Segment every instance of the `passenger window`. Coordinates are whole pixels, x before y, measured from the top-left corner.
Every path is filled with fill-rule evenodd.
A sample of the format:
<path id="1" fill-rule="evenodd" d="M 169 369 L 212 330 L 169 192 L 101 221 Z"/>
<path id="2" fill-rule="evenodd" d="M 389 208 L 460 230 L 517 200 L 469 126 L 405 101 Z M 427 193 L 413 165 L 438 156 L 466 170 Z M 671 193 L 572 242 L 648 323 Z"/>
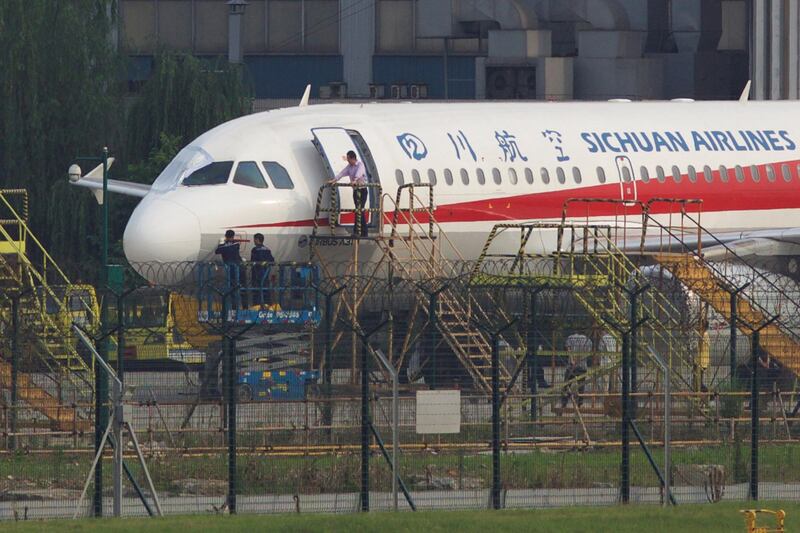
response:
<path id="1" fill-rule="evenodd" d="M 598 180 L 601 184 L 606 182 L 606 176 L 603 167 L 599 166 L 596 168 Z"/>
<path id="2" fill-rule="evenodd" d="M 790 182 L 792 178 L 790 168 L 788 164 L 783 164 L 781 168 L 782 175 L 785 182 Z"/>
<path id="3" fill-rule="evenodd" d="M 428 178 L 430 185 L 435 186 L 437 183 L 437 179 L 435 171 L 433 169 L 429 169 L 427 172 Z"/>
<path id="4" fill-rule="evenodd" d="M 268 188 L 263 175 L 254 161 L 250 161 L 248 162 L 240 162 L 237 167 L 233 180 L 233 183 L 254 188 Z"/>
<path id="5" fill-rule="evenodd" d="M 578 167 L 573 167 L 572 171 L 573 175 L 574 182 L 579 185 L 582 181 L 582 178 L 580 170 Z"/>
<path id="6" fill-rule="evenodd" d="M 713 182 L 713 172 L 710 166 L 706 165 L 703 170 L 704 176 L 706 182 L 711 183 Z"/>
<path id="7" fill-rule="evenodd" d="M 556 171 L 557 174 L 557 178 L 560 184 L 564 184 L 566 180 L 565 173 L 563 169 L 564 168 L 558 167 Z"/>
<path id="8" fill-rule="evenodd" d="M 499 169 L 495 168 L 492 171 L 493 180 L 495 184 L 500 185 L 502 180 L 501 179 L 501 174 Z"/>
<path id="9" fill-rule="evenodd" d="M 622 169 L 622 173 L 623 181 L 627 183 L 628 183 L 632 181 L 632 176 L 630 170 L 627 166 L 623 166 Z"/>
<path id="10" fill-rule="evenodd" d="M 421 182 L 419 171 L 413 168 L 412 173 L 412 180 L 414 184 L 419 185 Z"/>
<path id="11" fill-rule="evenodd" d="M 461 169 L 460 171 L 462 183 L 465 185 L 469 185 L 469 175 L 467 170 L 465 169 Z"/>
<path id="12" fill-rule="evenodd" d="M 527 183 L 529 184 L 533 184 L 534 182 L 534 177 L 533 172 L 530 168 L 526 168 L 525 171 L 525 178 Z"/>
<path id="13" fill-rule="evenodd" d="M 452 173 L 449 169 L 445 169 L 444 172 L 445 181 L 448 186 L 449 186 L 453 185 L 453 181 L 454 182 Z"/>
<path id="14" fill-rule="evenodd" d="M 745 181 L 744 171 L 742 167 L 738 164 L 735 168 L 735 173 L 737 181 L 741 183 Z"/>
<path id="15" fill-rule="evenodd" d="M 480 185 L 484 185 L 486 181 L 484 171 L 480 168 L 476 169 L 477 180 Z"/>
<path id="16" fill-rule="evenodd" d="M 760 182 L 761 177 L 759 172 L 759 168 L 755 165 L 751 165 L 750 167 L 751 179 L 756 183 Z"/>
<path id="17" fill-rule="evenodd" d="M 675 183 L 680 183 L 681 181 L 681 174 L 679 169 L 678 166 L 672 166 L 672 177 Z"/>
<path id="18" fill-rule="evenodd" d="M 516 185 L 518 182 L 518 177 L 515 169 L 513 168 L 509 168 L 508 172 L 509 178 L 509 180 L 512 185 Z"/>
<path id="19" fill-rule="evenodd" d="M 688 176 L 689 180 L 691 183 L 695 183 L 697 179 L 697 174 L 694 166 L 693 165 L 689 165 L 688 170 Z"/>
<path id="20" fill-rule="evenodd" d="M 722 164 L 719 168 L 719 170 L 720 178 L 723 183 L 727 183 L 729 179 L 728 173 L 728 169 L 723 165 Z"/>
<path id="21" fill-rule="evenodd" d="M 775 182 L 776 178 L 776 173 L 773 165 L 766 165 L 766 171 L 767 177 L 769 182 Z"/>
<path id="22" fill-rule="evenodd" d="M 646 166 L 641 166 L 640 171 L 640 176 L 643 183 L 647 183 L 650 181 L 649 172 Z"/>
<path id="23" fill-rule="evenodd" d="M 543 183 L 548 185 L 550 181 L 549 172 L 546 168 L 542 167 L 540 171 L 541 178 Z"/>
<path id="24" fill-rule="evenodd" d="M 404 183 L 404 178 L 403 171 L 399 169 L 397 169 L 395 173 L 396 181 L 398 185 L 398 186 L 402 186 Z"/>
<path id="25" fill-rule="evenodd" d="M 294 187 L 293 183 L 287 171 L 283 166 L 276 162 L 263 162 L 264 167 L 271 180 L 274 187 L 278 189 L 293 189 Z"/>
<path id="26" fill-rule="evenodd" d="M 656 168 L 656 170 L 657 180 L 661 183 L 665 183 L 666 179 L 666 176 L 664 168 L 660 165 L 659 164 Z"/>
<path id="27" fill-rule="evenodd" d="M 194 171 L 190 175 L 183 179 L 182 184 L 188 186 L 216 185 L 227 183 L 233 164 L 232 160 L 225 162 L 217 162 L 211 163 Z"/>

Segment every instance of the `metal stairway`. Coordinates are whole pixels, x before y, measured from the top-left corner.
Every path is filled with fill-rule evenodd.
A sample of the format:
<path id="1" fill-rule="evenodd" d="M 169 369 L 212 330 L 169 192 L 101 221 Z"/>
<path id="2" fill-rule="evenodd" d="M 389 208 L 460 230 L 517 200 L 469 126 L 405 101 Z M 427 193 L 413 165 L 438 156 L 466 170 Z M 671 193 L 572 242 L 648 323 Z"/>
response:
<path id="1" fill-rule="evenodd" d="M 750 334 L 753 327 L 758 328 L 774 316 L 744 290 L 736 291 L 741 282 L 728 273 L 722 266 L 706 260 L 702 252 L 686 242 L 679 232 L 659 224 L 651 219 L 649 224 L 660 226 L 680 251 L 669 250 L 652 254 L 654 260 L 695 293 L 729 323 L 732 319 L 732 305 L 731 294 L 735 292 L 737 327 L 743 334 Z M 796 375 L 800 375 L 800 339 L 785 319 L 779 317 L 761 330 L 759 340 L 763 349 Z M 714 237 L 691 216 L 684 213 L 683 218 L 705 237 L 705 241 L 712 240 L 716 246 L 724 246 L 729 262 L 735 262 L 745 273 L 751 284 L 761 281 L 765 294 L 768 290 L 772 295 L 797 308 L 798 306 L 786 292 L 777 286 L 754 267 L 750 266 L 731 249 Z"/>
<path id="2" fill-rule="evenodd" d="M 462 273 L 455 270 L 451 262 L 443 259 L 444 255 L 459 254 L 436 223 L 433 213 L 433 188 L 428 184 L 412 184 L 399 187 L 396 198 L 384 197 L 384 203 L 392 212 L 390 235 L 376 241 L 392 268 L 399 270 L 406 279 L 419 280 L 417 294 L 419 309 L 428 317 L 429 311 L 428 301 L 430 292 L 438 292 L 436 303 L 436 326 L 442 337 L 471 377 L 476 387 L 485 392 L 491 392 L 491 367 L 492 347 L 489 334 L 476 324 L 490 325 L 493 321 L 471 292 L 443 281 L 457 279 Z M 499 367 L 500 386 L 504 388 L 511 382 L 513 370 L 506 367 L 501 360 Z M 429 189 L 429 200 L 425 203 L 415 193 L 415 188 Z M 445 246 L 449 253 L 443 254 Z"/>
<path id="3" fill-rule="evenodd" d="M 58 428 L 65 431 L 82 430 L 88 427 L 87 404 L 92 398 L 93 370 L 78 353 L 70 327 L 73 310 L 67 307 L 74 302 L 64 303 L 64 296 L 72 285 L 27 226 L 27 192 L 22 189 L 0 191 L 0 296 L 0 318 L 7 333 L 11 331 L 12 299 L 18 298 L 18 330 L 27 342 L 24 351 L 28 358 L 17 376 L 18 397 L 50 420 Z M 1 353 L 0 358 L 0 387 L 12 388 L 10 354 Z M 36 371 L 38 376 L 53 382 L 49 389 L 58 391 L 59 399 L 44 386 L 34 381 L 31 371 Z M 94 308 L 80 309 L 89 319 L 87 325 L 90 329 L 98 323 Z M 15 209 L 12 198 L 18 200 L 19 205 Z M 72 396 L 71 400 L 64 400 L 64 394 Z"/>
<path id="4" fill-rule="evenodd" d="M 620 328 L 629 327 L 631 317 L 628 298 L 624 290 L 646 286 L 641 269 L 613 242 L 614 227 L 601 225 L 562 223 L 560 224 L 545 223 L 523 224 L 498 224 L 491 231 L 482 254 L 473 270 L 471 284 L 485 283 L 508 287 L 551 288 L 568 288 L 597 325 L 601 325 L 621 345 L 622 335 Z M 670 300 L 655 287 L 648 287 L 639 298 L 637 318 L 650 318 L 637 332 L 638 346 L 636 357 L 641 361 L 648 359 L 649 347 L 665 357 L 671 368 L 669 379 L 674 383 L 683 386 L 688 384 L 692 348 L 700 338 L 697 332 L 688 332 L 680 322 L 682 317 Z M 500 266 L 487 267 L 494 256 L 490 253 L 491 243 L 506 231 L 520 231 L 519 250 L 516 255 L 499 257 Z M 550 255 L 539 256 L 526 253 L 526 247 L 532 236 L 553 231 L 558 233 L 556 251 Z M 617 357 L 607 365 L 589 370 L 583 379 L 590 379 L 616 370 L 622 362 Z"/>

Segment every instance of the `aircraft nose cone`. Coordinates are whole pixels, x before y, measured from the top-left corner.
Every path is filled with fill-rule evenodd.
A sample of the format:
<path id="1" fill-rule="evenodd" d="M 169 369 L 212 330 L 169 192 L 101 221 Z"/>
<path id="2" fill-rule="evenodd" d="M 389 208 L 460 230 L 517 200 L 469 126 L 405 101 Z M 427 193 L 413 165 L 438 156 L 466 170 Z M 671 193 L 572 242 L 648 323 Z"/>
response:
<path id="1" fill-rule="evenodd" d="M 125 255 L 132 264 L 192 262 L 197 261 L 200 253 L 201 233 L 199 220 L 191 211 L 172 201 L 161 199 L 145 199 L 134 211 L 126 227 L 123 238 L 123 244 Z"/>

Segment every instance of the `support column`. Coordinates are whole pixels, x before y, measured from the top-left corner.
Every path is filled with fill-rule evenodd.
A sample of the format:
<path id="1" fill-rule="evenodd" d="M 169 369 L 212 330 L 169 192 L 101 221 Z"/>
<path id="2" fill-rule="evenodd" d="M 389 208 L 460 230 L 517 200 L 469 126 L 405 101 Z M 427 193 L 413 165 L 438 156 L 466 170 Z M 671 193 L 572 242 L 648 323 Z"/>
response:
<path id="1" fill-rule="evenodd" d="M 800 99 L 800 76 L 799 78 L 800 67 L 797 62 L 800 61 L 800 6 L 797 1 L 790 1 L 786 5 L 787 15 L 788 36 L 787 47 L 787 70 L 786 68 L 788 94 L 786 99 L 795 100 Z"/>
<path id="2" fill-rule="evenodd" d="M 376 17 L 375 6 L 376 2 L 364 2 L 360 0 L 340 0 L 340 50 L 343 60 L 343 80 L 347 85 L 348 96 L 369 96 L 369 85 L 372 81 L 372 61 L 375 48 L 375 23 Z"/>
<path id="3" fill-rule="evenodd" d="M 775 100 L 780 100 L 783 95 L 783 54 L 782 54 L 785 37 L 783 21 L 783 4 L 784 0 L 770 0 L 769 27 L 769 37 L 770 57 L 769 62 L 770 68 L 769 73 L 770 99 Z"/>
<path id="4" fill-rule="evenodd" d="M 767 10 L 768 4 L 766 0 L 750 0 L 750 19 L 751 23 L 750 32 L 750 49 L 751 77 L 753 84 L 753 95 L 755 100 L 765 100 L 768 94 L 768 54 L 767 31 L 768 25 Z"/>

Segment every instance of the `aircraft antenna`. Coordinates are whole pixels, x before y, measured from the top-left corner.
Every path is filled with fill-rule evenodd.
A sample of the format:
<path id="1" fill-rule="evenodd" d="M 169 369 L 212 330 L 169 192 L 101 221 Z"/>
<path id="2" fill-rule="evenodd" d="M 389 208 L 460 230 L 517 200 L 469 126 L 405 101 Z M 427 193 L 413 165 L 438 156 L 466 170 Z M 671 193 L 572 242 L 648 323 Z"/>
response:
<path id="1" fill-rule="evenodd" d="M 301 99 L 300 104 L 299 102 L 298 107 L 306 107 L 309 105 L 309 101 L 311 88 L 311 84 L 308 84 L 306 87 Z"/>
<path id="2" fill-rule="evenodd" d="M 748 80 L 739 98 L 739 102 L 742 103 L 746 103 L 749 99 L 751 84 L 751 80 Z"/>

